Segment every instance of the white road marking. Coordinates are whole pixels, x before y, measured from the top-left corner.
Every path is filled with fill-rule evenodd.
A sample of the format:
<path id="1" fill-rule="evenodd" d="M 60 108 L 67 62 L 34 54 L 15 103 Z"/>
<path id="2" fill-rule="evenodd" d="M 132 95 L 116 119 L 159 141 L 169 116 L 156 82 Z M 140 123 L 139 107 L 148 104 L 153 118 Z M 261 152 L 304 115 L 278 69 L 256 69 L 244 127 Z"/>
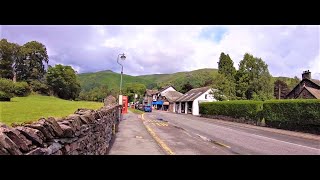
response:
<path id="1" fill-rule="evenodd" d="M 224 127 L 217 125 L 213 124 L 209 124 L 212 125 L 217 126 L 223 128 L 238 132 L 249 134 L 253 136 L 257 136 L 258 137 L 267 139 L 280 142 L 289 144 L 302 147 L 304 148 L 308 148 L 310 149 L 319 151 L 319 155 L 320 153 L 320 149 L 315 148 L 302 145 L 289 142 L 275 139 L 267 137 L 254 134 L 243 132 L 235 130 L 230 128 Z"/>
<path id="2" fill-rule="evenodd" d="M 258 135 L 251 133 L 244 132 L 232 129 L 232 128 L 225 127 L 220 125 L 210 123 L 206 122 L 210 125 L 213 126 L 217 126 L 221 128 L 230 129 L 228 130 L 234 131 L 240 133 L 245 133 L 253 136 L 257 136 L 258 137 L 267 139 L 280 142 L 282 143 L 286 143 L 292 145 L 298 146 L 304 148 L 306 148 L 314 150 L 319 151 L 318 153 L 320 154 L 320 149 L 307 146 L 302 145 L 289 142 L 275 139 L 263 136 Z M 209 139 L 205 137 L 197 134 L 198 136 L 207 141 L 206 139 Z M 320 145 L 320 142 L 319 143 Z"/>

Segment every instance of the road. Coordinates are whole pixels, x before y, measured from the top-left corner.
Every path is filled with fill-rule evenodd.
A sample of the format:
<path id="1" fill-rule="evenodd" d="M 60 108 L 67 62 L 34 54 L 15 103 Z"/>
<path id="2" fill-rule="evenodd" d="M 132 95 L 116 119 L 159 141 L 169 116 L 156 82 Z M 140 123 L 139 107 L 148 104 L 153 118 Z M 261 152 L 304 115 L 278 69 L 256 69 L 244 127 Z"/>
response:
<path id="1" fill-rule="evenodd" d="M 227 155 L 320 155 L 320 136 L 275 129 L 231 122 L 227 122 L 223 121 L 182 114 L 177 114 L 168 112 L 158 111 L 155 110 L 151 113 L 145 113 L 143 117 L 146 124 L 150 126 L 163 142 L 176 154 L 204 154 Z"/>

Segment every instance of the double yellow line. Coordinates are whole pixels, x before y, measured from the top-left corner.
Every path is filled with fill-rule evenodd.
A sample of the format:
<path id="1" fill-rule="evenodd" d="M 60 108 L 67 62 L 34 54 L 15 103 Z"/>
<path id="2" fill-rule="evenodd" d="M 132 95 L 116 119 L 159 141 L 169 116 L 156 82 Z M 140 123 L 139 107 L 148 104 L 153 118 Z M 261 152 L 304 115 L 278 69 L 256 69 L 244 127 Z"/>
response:
<path id="1" fill-rule="evenodd" d="M 149 133 L 155 140 L 161 148 L 165 150 L 169 155 L 175 155 L 175 153 L 160 139 L 156 134 L 147 124 L 143 122 L 144 125 Z M 145 121 L 144 116 L 144 114 L 142 114 L 141 117 L 143 121 Z"/>

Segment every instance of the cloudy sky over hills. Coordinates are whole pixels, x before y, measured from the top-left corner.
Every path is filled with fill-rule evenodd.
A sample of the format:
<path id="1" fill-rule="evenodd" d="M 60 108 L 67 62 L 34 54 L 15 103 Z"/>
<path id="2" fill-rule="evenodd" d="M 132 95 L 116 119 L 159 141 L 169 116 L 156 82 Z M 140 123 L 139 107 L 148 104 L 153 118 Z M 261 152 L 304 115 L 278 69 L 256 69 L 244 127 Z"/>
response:
<path id="1" fill-rule="evenodd" d="M 0 25 L 0 38 L 6 38 L 8 41 L 17 43 L 21 45 L 29 41 L 34 40 L 41 42 L 47 47 L 49 58 L 49 64 L 53 65 L 59 63 L 72 66 L 80 73 L 97 71 L 109 69 L 120 73 L 120 67 L 116 62 L 117 55 L 123 52 L 128 56 L 124 64 L 124 73 L 134 75 L 161 73 L 171 73 L 181 71 L 186 71 L 204 68 L 217 68 L 217 63 L 221 52 L 228 53 L 234 62 L 236 69 L 245 52 L 247 52 L 262 58 L 269 66 L 270 73 L 274 76 L 287 76 L 291 77 L 296 76 L 300 78 L 303 70 L 311 70 L 313 78 L 320 79 L 320 26 L 222 26 L 133 26 L 37 26 L 12 26 Z"/>

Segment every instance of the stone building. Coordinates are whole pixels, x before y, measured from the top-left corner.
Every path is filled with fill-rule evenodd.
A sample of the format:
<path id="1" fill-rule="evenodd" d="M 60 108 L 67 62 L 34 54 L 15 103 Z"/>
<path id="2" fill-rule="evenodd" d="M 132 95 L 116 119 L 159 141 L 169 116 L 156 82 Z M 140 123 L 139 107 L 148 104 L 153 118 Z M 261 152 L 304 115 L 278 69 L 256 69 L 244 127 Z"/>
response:
<path id="1" fill-rule="evenodd" d="M 299 98 L 306 99 L 320 99 L 320 81 L 315 79 L 312 79 L 311 77 L 311 73 L 308 69 L 308 71 L 304 71 L 302 75 L 302 80 L 287 94 L 286 99 L 295 99 Z"/>

